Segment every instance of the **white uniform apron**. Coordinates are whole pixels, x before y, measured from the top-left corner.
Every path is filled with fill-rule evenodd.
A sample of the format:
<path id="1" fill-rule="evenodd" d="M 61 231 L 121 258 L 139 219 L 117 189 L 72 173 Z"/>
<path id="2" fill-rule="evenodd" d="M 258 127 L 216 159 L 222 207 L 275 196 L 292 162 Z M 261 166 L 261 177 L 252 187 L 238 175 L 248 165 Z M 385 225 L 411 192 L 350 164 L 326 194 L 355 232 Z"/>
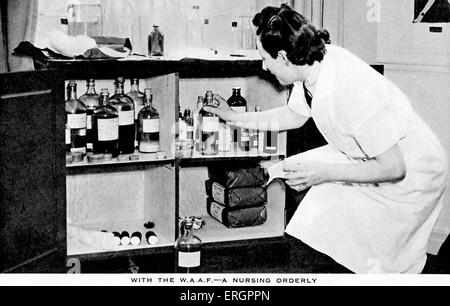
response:
<path id="1" fill-rule="evenodd" d="M 307 105 L 304 97 L 302 84 L 295 84 L 288 106 L 301 115 L 311 117 L 330 145 L 304 153 L 289 159 L 306 160 L 310 159 L 331 163 L 361 162 L 381 154 L 398 143 L 404 157 L 407 171 L 405 179 L 398 183 L 358 184 L 328 183 L 312 187 L 300 205 L 286 229 L 287 233 L 303 241 L 356 273 L 420 273 L 425 265 L 427 243 L 442 208 L 442 195 L 446 185 L 447 164 L 445 151 L 433 132 L 413 111 L 407 98 L 396 86 L 352 54 L 336 46 L 327 46 L 327 53 L 323 61 L 318 66 L 317 78 L 311 110 Z"/>

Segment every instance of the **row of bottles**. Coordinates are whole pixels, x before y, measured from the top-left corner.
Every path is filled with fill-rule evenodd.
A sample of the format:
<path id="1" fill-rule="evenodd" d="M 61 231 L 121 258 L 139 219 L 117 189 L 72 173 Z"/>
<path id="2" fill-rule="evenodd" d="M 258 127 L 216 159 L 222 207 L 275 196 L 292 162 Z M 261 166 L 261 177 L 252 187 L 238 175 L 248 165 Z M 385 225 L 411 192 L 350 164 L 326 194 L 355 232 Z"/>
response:
<path id="1" fill-rule="evenodd" d="M 111 98 L 108 89 L 101 89 L 101 95 L 96 94 L 94 78 L 87 80 L 87 92 L 78 99 L 77 94 L 77 85 L 75 81 L 70 81 L 67 87 L 67 99 L 65 103 L 66 115 L 66 152 L 71 153 L 77 153 L 112 154 L 115 158 L 120 154 L 131 154 L 135 152 L 136 147 L 143 153 L 154 153 L 159 151 L 159 132 L 160 128 L 159 113 L 153 106 L 153 97 L 151 88 L 146 88 L 145 93 L 139 92 L 139 79 L 131 79 L 131 93 L 124 94 L 124 80 L 121 76 L 115 80 L 115 93 Z"/>
<path id="2" fill-rule="evenodd" d="M 179 112 L 181 136 L 180 138 L 194 143 L 193 149 L 203 155 L 217 155 L 221 152 L 247 152 L 271 154 L 276 154 L 278 151 L 278 132 L 263 132 L 256 130 L 251 130 L 242 128 L 232 127 L 215 115 L 204 111 L 202 107 L 206 106 L 217 107 L 218 103 L 213 97 L 213 91 L 207 91 L 205 96 L 198 96 L 197 106 L 193 113 L 190 109 L 186 109 L 183 113 Z M 237 112 L 248 112 L 246 99 L 242 96 L 240 87 L 234 87 L 231 96 L 227 102 L 233 111 Z M 256 112 L 261 112 L 261 107 L 257 105 L 254 110 Z"/>

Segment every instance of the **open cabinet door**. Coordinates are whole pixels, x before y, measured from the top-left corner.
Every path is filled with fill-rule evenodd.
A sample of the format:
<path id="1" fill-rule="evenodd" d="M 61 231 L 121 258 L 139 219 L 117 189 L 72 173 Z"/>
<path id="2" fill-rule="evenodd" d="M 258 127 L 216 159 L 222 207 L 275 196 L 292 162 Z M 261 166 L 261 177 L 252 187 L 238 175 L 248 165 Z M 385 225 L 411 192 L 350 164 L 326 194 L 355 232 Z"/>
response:
<path id="1" fill-rule="evenodd" d="M 29 273 L 63 272 L 66 252 L 65 229 L 65 167 L 64 132 L 65 128 L 64 111 L 64 80 L 58 71 L 35 71 L 4 74 L 0 74 L 0 272 Z"/>

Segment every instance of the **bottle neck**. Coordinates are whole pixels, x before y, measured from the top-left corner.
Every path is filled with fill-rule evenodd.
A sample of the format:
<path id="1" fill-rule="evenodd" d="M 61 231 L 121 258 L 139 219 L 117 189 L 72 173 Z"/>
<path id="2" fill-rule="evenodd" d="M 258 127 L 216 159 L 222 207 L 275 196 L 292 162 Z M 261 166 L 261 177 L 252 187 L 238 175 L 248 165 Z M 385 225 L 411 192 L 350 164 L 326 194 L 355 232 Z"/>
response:
<path id="1" fill-rule="evenodd" d="M 150 94 L 145 96 L 144 105 L 147 106 L 153 107 L 152 104 L 153 96 L 154 95 Z"/>
<path id="2" fill-rule="evenodd" d="M 77 98 L 77 87 L 75 86 L 69 86 L 68 93 L 68 98 L 71 100 L 76 100 Z"/>
<path id="3" fill-rule="evenodd" d="M 241 95 L 241 91 L 236 89 L 233 89 L 233 94 L 231 94 L 235 97 L 240 97 Z"/>
<path id="4" fill-rule="evenodd" d="M 90 83 L 87 84 L 87 89 L 86 94 L 95 95 L 96 95 L 95 87 L 95 83 L 90 82 Z"/>
<path id="5" fill-rule="evenodd" d="M 109 95 L 102 95 L 99 101 L 99 105 L 101 106 L 105 106 L 109 104 Z"/>
<path id="6" fill-rule="evenodd" d="M 124 84 L 120 82 L 118 82 L 116 83 L 115 94 L 124 94 Z"/>
<path id="7" fill-rule="evenodd" d="M 131 83 L 131 91 L 136 92 L 140 91 L 139 90 L 139 81 L 137 80 L 132 80 Z"/>
<path id="8" fill-rule="evenodd" d="M 193 229 L 192 224 L 188 225 L 189 224 L 184 224 L 182 236 L 185 238 L 189 238 L 193 236 Z"/>

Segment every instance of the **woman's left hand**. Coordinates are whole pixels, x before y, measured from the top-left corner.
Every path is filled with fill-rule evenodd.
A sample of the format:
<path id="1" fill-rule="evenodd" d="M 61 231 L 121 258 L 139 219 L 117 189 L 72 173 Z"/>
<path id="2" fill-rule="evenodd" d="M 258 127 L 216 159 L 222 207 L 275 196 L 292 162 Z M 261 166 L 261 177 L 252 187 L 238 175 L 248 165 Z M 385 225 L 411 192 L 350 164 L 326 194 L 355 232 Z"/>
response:
<path id="1" fill-rule="evenodd" d="M 302 191 L 316 185 L 319 185 L 327 181 L 326 176 L 326 164 L 318 162 L 312 161 L 306 161 L 301 163 L 293 164 L 285 164 L 283 169 L 285 173 L 286 183 L 289 187 L 297 191 Z"/>

